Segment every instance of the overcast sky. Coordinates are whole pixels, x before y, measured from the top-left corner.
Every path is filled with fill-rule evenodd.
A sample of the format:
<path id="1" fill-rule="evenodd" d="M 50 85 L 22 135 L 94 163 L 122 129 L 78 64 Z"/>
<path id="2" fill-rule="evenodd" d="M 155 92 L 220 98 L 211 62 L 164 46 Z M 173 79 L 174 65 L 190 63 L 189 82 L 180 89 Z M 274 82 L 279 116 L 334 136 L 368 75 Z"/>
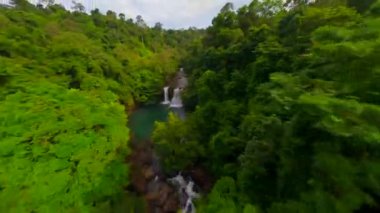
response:
<path id="1" fill-rule="evenodd" d="M 110 10 L 120 13 L 125 13 L 128 18 L 134 18 L 138 15 L 142 15 L 143 18 L 150 26 L 157 22 L 161 22 L 165 28 L 187 28 L 193 26 L 200 28 L 206 27 L 210 25 L 213 18 L 225 4 L 226 2 L 230 2 L 234 3 L 236 9 L 241 6 L 250 2 L 250 0 L 77 0 L 77 2 L 81 2 L 86 8 L 90 10 L 95 8 L 99 8 L 103 12 Z M 71 0 L 56 0 L 57 3 L 60 3 L 69 8 L 71 7 Z"/>

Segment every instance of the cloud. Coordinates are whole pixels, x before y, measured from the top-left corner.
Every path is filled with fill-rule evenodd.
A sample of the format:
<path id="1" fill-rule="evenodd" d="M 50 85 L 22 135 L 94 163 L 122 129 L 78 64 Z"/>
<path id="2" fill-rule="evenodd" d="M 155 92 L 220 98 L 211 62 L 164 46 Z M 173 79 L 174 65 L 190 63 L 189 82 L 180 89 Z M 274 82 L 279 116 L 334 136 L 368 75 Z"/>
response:
<path id="1" fill-rule="evenodd" d="M 110 10 L 120 13 L 124 13 L 129 18 L 134 18 L 138 15 L 141 15 L 146 22 L 150 25 L 154 25 L 155 22 L 162 22 L 165 28 L 187 28 L 193 26 L 200 28 L 209 26 L 211 24 L 212 18 L 216 16 L 220 9 L 228 2 L 234 2 L 235 7 L 239 7 L 250 2 L 250 0 L 171 0 L 77 0 L 77 2 L 81 2 L 88 10 L 98 8 L 103 12 Z M 57 3 L 60 3 L 67 7 L 71 6 L 71 0 L 56 0 Z"/>

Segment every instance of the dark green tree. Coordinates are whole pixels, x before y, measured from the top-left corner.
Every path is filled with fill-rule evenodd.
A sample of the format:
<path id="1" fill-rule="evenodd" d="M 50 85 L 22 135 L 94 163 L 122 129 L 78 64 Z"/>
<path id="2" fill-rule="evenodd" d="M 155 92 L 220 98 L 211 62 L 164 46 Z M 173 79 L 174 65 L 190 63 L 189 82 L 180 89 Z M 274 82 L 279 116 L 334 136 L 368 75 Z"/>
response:
<path id="1" fill-rule="evenodd" d="M 83 4 L 79 2 L 77 2 L 73 0 L 72 3 L 73 4 L 72 8 L 74 11 L 81 12 L 85 12 L 85 8 Z"/>

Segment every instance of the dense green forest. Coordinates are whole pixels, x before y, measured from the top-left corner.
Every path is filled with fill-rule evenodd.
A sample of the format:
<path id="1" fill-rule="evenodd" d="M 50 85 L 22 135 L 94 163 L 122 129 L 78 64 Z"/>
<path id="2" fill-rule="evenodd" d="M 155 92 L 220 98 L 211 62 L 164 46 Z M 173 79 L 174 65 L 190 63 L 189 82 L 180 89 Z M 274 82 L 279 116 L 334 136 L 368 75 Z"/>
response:
<path id="1" fill-rule="evenodd" d="M 172 115 L 168 122 L 157 124 L 153 137 L 167 171 L 174 171 L 203 166 L 217 180 L 210 194 L 198 202 L 198 212 L 268 212 L 273 213 L 296 212 L 380 212 L 380 32 L 380 1 L 370 0 L 343 0 L 289 1 L 284 5 L 282 1 L 271 0 L 255 1 L 235 11 L 232 4 L 227 4 L 214 19 L 203 38 L 194 43 L 185 61 L 185 68 L 190 72 L 191 86 L 186 93 L 186 103 L 192 112 L 184 122 Z"/>
<path id="2" fill-rule="evenodd" d="M 226 4 L 207 29 L 165 30 L 160 23 L 150 28 L 139 15 L 134 21 L 112 11 L 102 14 L 97 8 L 88 14 L 79 2 L 70 11 L 50 0 L 34 6 L 25 0 L 12 0 L 12 7 L 0 6 L 0 212 L 117 212 L 114 207 L 126 202 L 125 190 L 130 184 L 130 169 L 126 159 L 130 154 L 130 132 L 127 126 L 129 112 L 141 105 L 160 102 L 162 88 L 175 74 L 178 67 L 183 66 L 187 72 L 190 85 L 185 90 L 183 96 L 188 112 L 185 121 L 170 113 L 167 122 L 157 122 L 152 139 L 164 170 L 168 173 L 203 168 L 214 181 L 213 189 L 196 201 L 197 212 L 253 213 L 266 212 L 272 213 L 315 212 L 319 213 L 380 212 L 380 0 L 254 0 L 249 4 L 240 8 L 234 8 L 232 3 Z"/>
<path id="3" fill-rule="evenodd" d="M 191 29 L 184 31 L 164 30 L 158 22 L 153 28 L 148 28 L 142 18 L 125 20 L 125 15 L 109 11 L 104 16 L 97 9 L 88 14 L 83 12 L 83 5 L 78 4 L 71 12 L 49 0 L 49 5 L 33 5 L 24 0 L 14 0 L 12 8 L 0 6 L 0 208 L 0 212 L 87 212 L 91 211 L 108 212 L 128 184 L 128 169 L 125 159 L 130 152 L 128 147 L 129 131 L 127 127 L 127 113 L 136 105 L 155 100 L 168 76 L 174 73 L 178 66 L 179 60 L 185 53 L 182 49 L 192 42 L 186 42 L 199 32 Z"/>

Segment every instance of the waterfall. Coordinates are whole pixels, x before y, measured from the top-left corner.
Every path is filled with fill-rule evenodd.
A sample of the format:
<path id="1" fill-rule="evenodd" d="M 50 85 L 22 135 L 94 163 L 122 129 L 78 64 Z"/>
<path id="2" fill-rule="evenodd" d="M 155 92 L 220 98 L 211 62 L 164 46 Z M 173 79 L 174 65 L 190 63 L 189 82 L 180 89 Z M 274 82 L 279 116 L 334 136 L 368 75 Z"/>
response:
<path id="1" fill-rule="evenodd" d="M 176 177 L 169 179 L 169 183 L 170 181 L 178 190 L 180 201 L 183 213 L 195 213 L 196 211 L 195 207 L 193 203 L 193 199 L 200 198 L 199 194 L 194 191 L 194 182 L 190 180 L 187 184 L 185 180 L 181 174 L 180 172 Z"/>
<path id="2" fill-rule="evenodd" d="M 185 213 L 194 213 L 196 212 L 195 209 L 194 205 L 191 198 L 189 198 L 186 203 L 186 205 L 184 209 L 182 209 L 182 212 Z"/>
<path id="3" fill-rule="evenodd" d="M 198 192 L 197 194 L 194 190 L 194 183 L 193 181 L 189 181 L 187 185 L 186 186 L 185 190 L 187 195 L 191 198 L 199 198 Z"/>
<path id="4" fill-rule="evenodd" d="M 166 105 L 170 104 L 168 90 L 169 92 L 169 87 L 165 87 L 163 88 L 164 92 L 164 102 L 163 100 L 162 104 Z"/>
<path id="5" fill-rule="evenodd" d="M 172 108 L 182 108 L 183 106 L 180 93 L 181 93 L 181 89 L 180 88 L 176 88 L 175 90 L 174 88 L 174 92 L 173 97 L 171 101 L 170 106 Z"/>
<path id="6" fill-rule="evenodd" d="M 178 175 L 173 178 L 172 178 L 168 180 L 177 186 L 177 187 L 182 188 L 180 187 L 184 188 L 186 187 L 186 183 L 182 175 L 181 174 L 180 172 Z"/>

